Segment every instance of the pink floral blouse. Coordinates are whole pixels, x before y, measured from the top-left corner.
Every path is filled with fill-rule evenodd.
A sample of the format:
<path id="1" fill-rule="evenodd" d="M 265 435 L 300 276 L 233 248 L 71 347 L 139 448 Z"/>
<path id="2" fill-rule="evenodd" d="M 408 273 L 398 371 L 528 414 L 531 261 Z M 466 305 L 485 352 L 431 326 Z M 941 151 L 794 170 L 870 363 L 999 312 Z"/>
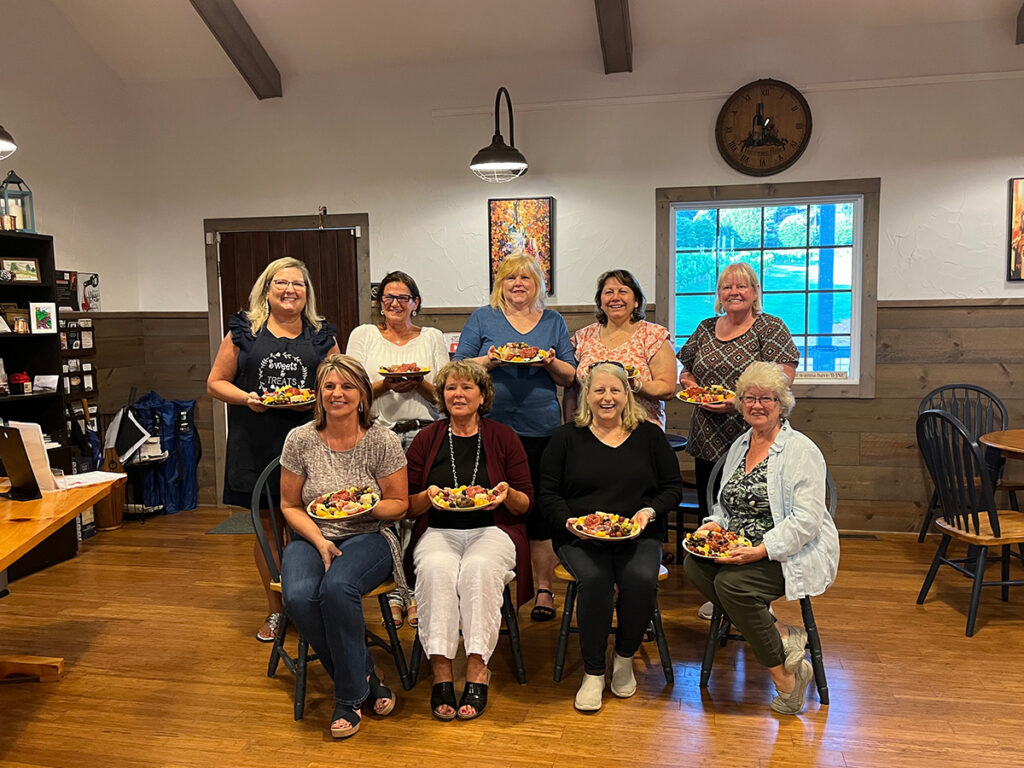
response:
<path id="1" fill-rule="evenodd" d="M 578 363 L 576 374 L 581 385 L 594 362 L 615 361 L 636 367 L 641 383 L 653 380 L 649 363 L 669 338 L 669 331 L 662 326 L 645 321 L 638 321 L 634 333 L 626 343 L 614 348 L 606 347 L 600 338 L 601 324 L 594 323 L 575 332 L 571 339 Z M 647 412 L 649 421 L 665 428 L 665 417 L 664 402 L 638 394 L 637 401 Z"/>

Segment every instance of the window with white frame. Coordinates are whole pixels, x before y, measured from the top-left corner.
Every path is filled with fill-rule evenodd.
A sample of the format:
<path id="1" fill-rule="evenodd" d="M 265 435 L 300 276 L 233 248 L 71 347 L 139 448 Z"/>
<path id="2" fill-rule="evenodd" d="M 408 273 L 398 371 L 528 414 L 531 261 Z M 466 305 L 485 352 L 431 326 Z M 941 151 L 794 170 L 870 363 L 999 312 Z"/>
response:
<path id="1" fill-rule="evenodd" d="M 659 293 L 658 302 L 667 301 L 667 312 L 658 311 L 661 320 L 667 323 L 678 350 L 702 319 L 714 315 L 717 279 L 724 267 L 737 262 L 748 262 L 760 279 L 764 312 L 780 317 L 788 326 L 800 353 L 796 384 L 825 385 L 818 395 L 845 385 L 844 395 L 874 396 L 874 343 L 878 181 L 868 179 L 857 189 L 857 181 L 658 190 L 659 227 L 665 227 L 659 250 L 659 270 L 668 277 L 668 288 Z M 838 194 L 826 194 L 832 184 Z M 865 216 L 873 225 L 865 229 Z"/>

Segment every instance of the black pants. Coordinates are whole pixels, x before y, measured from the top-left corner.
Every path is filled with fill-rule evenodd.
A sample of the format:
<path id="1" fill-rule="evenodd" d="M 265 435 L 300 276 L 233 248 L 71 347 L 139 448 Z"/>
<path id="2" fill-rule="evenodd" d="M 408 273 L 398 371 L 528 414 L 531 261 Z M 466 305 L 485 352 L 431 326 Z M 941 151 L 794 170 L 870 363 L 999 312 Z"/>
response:
<path id="1" fill-rule="evenodd" d="M 577 581 L 578 589 L 576 607 L 581 649 L 585 671 L 594 675 L 604 674 L 608 635 L 611 629 L 614 608 L 618 619 L 614 650 L 621 656 L 630 657 L 639 649 L 645 631 L 652 618 L 657 597 L 659 571 L 662 547 L 661 542 L 653 538 L 640 538 L 624 542 L 602 542 L 577 540 L 559 547 L 558 554 L 561 561 Z M 615 586 L 618 586 L 618 599 L 615 605 Z"/>
<path id="2" fill-rule="evenodd" d="M 715 464 L 717 460 L 710 460 L 694 457 L 698 502 L 701 523 L 711 513 L 711 509 L 708 507 L 706 494 L 708 482 Z M 717 499 L 717 494 L 721 484 L 721 476 L 715 481 L 713 499 Z"/>
<path id="3" fill-rule="evenodd" d="M 551 439 L 551 436 L 537 437 L 521 437 L 519 437 L 527 456 L 529 470 L 535 498 L 539 492 L 541 458 Z M 543 541 L 552 539 L 552 529 L 548 523 L 543 517 L 536 503 L 526 518 L 527 537 L 531 541 Z"/>

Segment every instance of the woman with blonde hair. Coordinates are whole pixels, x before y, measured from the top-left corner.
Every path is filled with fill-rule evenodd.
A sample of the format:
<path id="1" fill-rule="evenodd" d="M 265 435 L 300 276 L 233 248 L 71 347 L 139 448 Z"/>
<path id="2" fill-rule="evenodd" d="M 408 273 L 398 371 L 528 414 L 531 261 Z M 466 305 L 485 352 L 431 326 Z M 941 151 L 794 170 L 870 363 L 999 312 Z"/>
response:
<path id="1" fill-rule="evenodd" d="M 290 430 L 309 420 L 310 407 L 267 409 L 260 398 L 266 392 L 284 387 L 313 388 L 317 367 L 326 356 L 339 351 L 335 338 L 336 327 L 319 316 L 316 309 L 315 294 L 305 263 L 287 256 L 271 262 L 256 280 L 251 290 L 248 309 L 229 317 L 229 329 L 220 346 L 207 381 L 207 393 L 228 405 L 228 429 L 223 503 L 234 506 L 249 507 L 255 481 L 268 463 L 279 455 L 286 436 Z M 281 619 L 282 605 L 280 594 L 270 589 L 270 575 L 258 543 L 254 542 L 254 556 L 268 602 L 268 615 L 256 636 L 262 642 L 272 642 Z M 279 493 L 275 476 L 272 480 L 273 493 Z"/>
<path id="2" fill-rule="evenodd" d="M 545 308 L 546 292 L 543 273 L 536 259 L 522 251 L 505 256 L 497 271 L 489 305 L 476 310 L 465 324 L 454 359 L 473 359 L 491 373 L 496 395 L 490 417 L 512 428 L 519 435 L 529 461 L 531 479 L 537 487 L 540 459 L 554 431 L 562 422 L 561 409 L 557 397 L 557 387 L 571 386 L 575 375 L 575 356 L 564 319 L 559 313 Z M 552 587 L 554 566 L 558 563 L 551 545 L 552 532 L 540 516 L 534 512 L 527 520 L 537 597 L 531 616 L 536 622 L 549 620 L 555 617 Z M 547 353 L 540 361 L 527 365 L 506 363 L 497 356 L 496 348 L 511 342 L 527 344 L 535 354 L 540 351 Z"/>
<path id="3" fill-rule="evenodd" d="M 593 365 L 584 380 L 577 420 L 556 430 L 543 458 L 538 506 L 555 531 L 558 557 L 578 582 L 577 618 L 585 674 L 574 704 L 580 711 L 600 710 L 605 682 L 607 644 L 614 610 L 618 618 L 610 688 L 615 696 L 632 697 L 637 687 L 631 663 L 654 612 L 665 524 L 670 511 L 677 508 L 681 495 L 681 482 L 676 457 L 660 427 L 648 420 L 647 411 L 636 401 L 621 363 L 604 362 Z M 585 517 L 598 510 L 630 518 L 642 529 L 638 538 L 591 540 L 567 524 L 570 518 Z"/>
<path id="4" fill-rule="evenodd" d="M 724 268 L 718 277 L 715 315 L 700 322 L 676 356 L 682 365 L 679 381 L 682 387 L 720 385 L 733 390 L 740 375 L 752 361 L 765 361 L 779 364 L 791 382 L 800 359 L 799 352 L 784 321 L 763 311 L 760 284 L 754 269 L 748 263 L 736 262 Z M 731 398 L 723 402 L 697 405 L 693 409 L 686 451 L 694 457 L 698 503 L 702 518 L 709 514 L 704 494 L 713 466 L 746 427 L 735 400 Z M 714 607 L 708 602 L 700 607 L 699 616 L 709 621 Z"/>

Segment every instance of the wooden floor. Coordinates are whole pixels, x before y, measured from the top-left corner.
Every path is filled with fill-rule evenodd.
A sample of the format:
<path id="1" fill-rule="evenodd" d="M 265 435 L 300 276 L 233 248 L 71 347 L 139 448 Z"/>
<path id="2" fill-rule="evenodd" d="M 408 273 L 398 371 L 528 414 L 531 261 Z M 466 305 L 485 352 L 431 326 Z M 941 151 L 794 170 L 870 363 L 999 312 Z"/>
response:
<path id="1" fill-rule="evenodd" d="M 78 558 L 15 583 L 0 604 L 0 652 L 65 656 L 67 675 L 61 683 L 0 685 L 0 766 L 7 768 L 213 767 L 328 766 L 623 766 L 933 766 L 1021 766 L 1024 756 L 1024 589 L 1002 604 L 997 590 L 984 593 L 976 637 L 963 636 L 969 581 L 947 569 L 941 573 L 925 606 L 914 603 L 936 541 L 919 546 L 912 536 L 888 535 L 879 540 L 844 539 L 839 582 L 814 604 L 823 642 L 832 704 L 822 708 L 814 692 L 803 717 L 784 717 L 769 712 L 769 678 L 740 643 L 719 651 L 709 691 L 698 687 L 699 666 L 707 625 L 695 616 L 700 599 L 675 566 L 662 588 L 661 605 L 675 665 L 676 685 L 666 687 L 653 642 L 641 651 L 638 695 L 627 701 L 606 695 L 604 710 L 588 716 L 575 712 L 571 702 L 582 671 L 574 638 L 563 682 L 551 682 L 558 623 L 533 624 L 524 609 L 521 620 L 529 684 L 521 688 L 514 678 L 506 640 L 495 651 L 490 707 L 480 721 L 440 723 L 428 714 L 429 676 L 410 692 L 400 692 L 397 709 L 387 720 L 365 715 L 361 732 L 346 742 L 333 742 L 325 728 L 332 708 L 330 683 L 318 665 L 311 672 L 306 718 L 292 721 L 291 676 L 283 669 L 274 680 L 264 676 L 269 649 L 253 638 L 265 610 L 255 585 L 249 536 L 204 534 L 228 513 L 211 509 L 128 525 L 85 542 Z M 782 602 L 775 607 L 781 619 L 798 619 L 798 606 Z M 390 660 L 380 654 L 377 665 L 395 678 Z M 413 635 L 403 628 L 407 651 Z"/>

